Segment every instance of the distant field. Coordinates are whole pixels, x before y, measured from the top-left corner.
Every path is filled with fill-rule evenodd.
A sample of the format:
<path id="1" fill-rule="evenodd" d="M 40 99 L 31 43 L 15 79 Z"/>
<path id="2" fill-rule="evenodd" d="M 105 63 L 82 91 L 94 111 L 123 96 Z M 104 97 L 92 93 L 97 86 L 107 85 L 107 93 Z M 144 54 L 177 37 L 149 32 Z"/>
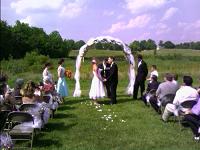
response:
<path id="1" fill-rule="evenodd" d="M 50 120 L 43 132 L 35 136 L 33 147 L 34 150 L 200 150 L 200 143 L 193 142 L 191 130 L 186 129 L 181 132 L 178 123 L 171 122 L 167 123 L 164 123 L 160 120 L 160 116 L 156 114 L 152 108 L 145 107 L 142 102 L 134 100 L 129 96 L 124 93 L 128 83 L 127 68 L 128 70 L 128 62 L 124 59 L 123 52 L 119 51 L 111 51 L 89 50 L 81 67 L 81 86 L 83 98 L 74 98 L 72 97 L 75 81 L 67 79 L 67 81 L 70 91 L 70 96 L 66 98 L 64 104 L 61 105 L 56 113 L 55 118 Z M 106 98 L 98 101 L 102 104 L 100 108 L 95 108 L 95 106 L 91 104 L 88 95 L 92 78 L 91 67 L 91 57 L 103 58 L 111 55 L 115 56 L 119 69 L 119 82 L 117 91 L 118 97 L 118 104 L 113 106 L 107 105 L 108 99 Z M 148 51 L 142 52 L 144 59 L 147 62 L 149 69 L 152 64 L 157 64 L 160 75 L 158 80 L 162 82 L 164 73 L 169 72 L 174 73 L 178 73 L 180 85 L 182 83 L 181 79 L 183 75 L 191 75 L 194 80 L 194 86 L 199 86 L 198 78 L 200 77 L 200 51 L 188 50 L 159 50 L 156 57 L 153 55 L 153 51 Z M 13 88 L 16 78 L 23 78 L 26 80 L 24 81 L 31 80 L 38 82 L 42 79 L 42 66 L 36 66 L 35 70 L 17 73 L 10 70 L 10 68 L 19 66 L 25 61 L 22 59 L 20 60 L 13 60 L 1 62 L 2 69 L 9 75 L 9 83 Z M 75 58 L 78 52 L 73 50 L 70 54 L 70 58 L 66 58 L 65 66 L 75 72 Z M 50 71 L 53 73 L 55 81 L 57 78 L 56 71 L 58 59 L 50 59 L 54 66 Z M 112 119 L 105 120 L 110 115 Z"/>
<path id="2" fill-rule="evenodd" d="M 99 50 L 89 49 L 86 54 L 85 56 L 86 58 L 97 57 L 114 56 L 123 56 L 123 51 L 118 51 L 104 50 Z M 79 51 L 78 50 L 74 50 L 70 52 L 69 57 L 75 57 L 77 56 Z"/>

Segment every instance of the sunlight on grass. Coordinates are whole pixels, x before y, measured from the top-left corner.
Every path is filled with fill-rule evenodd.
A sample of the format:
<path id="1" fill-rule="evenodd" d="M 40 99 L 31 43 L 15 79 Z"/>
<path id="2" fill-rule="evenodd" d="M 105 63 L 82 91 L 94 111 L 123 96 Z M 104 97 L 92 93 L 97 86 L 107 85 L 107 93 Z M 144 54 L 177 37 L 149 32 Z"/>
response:
<path id="1" fill-rule="evenodd" d="M 192 139 L 192 132 L 187 129 L 180 131 L 178 123 L 171 122 L 167 123 L 163 123 L 158 115 L 151 108 L 147 107 L 140 101 L 133 100 L 132 97 L 126 95 L 125 90 L 128 83 L 128 77 L 127 73 L 128 67 L 128 62 L 124 59 L 123 52 L 118 51 L 89 50 L 81 67 L 81 82 L 82 98 L 74 98 L 72 97 L 75 81 L 72 79 L 67 79 L 70 95 L 59 108 L 55 115 L 55 118 L 50 120 L 43 131 L 35 137 L 33 147 L 34 150 L 53 150 L 57 149 L 62 150 L 131 150 L 141 150 L 200 150 L 200 143 L 195 143 Z M 108 105 L 109 99 L 106 98 L 99 101 L 101 107 L 97 107 L 89 100 L 88 95 L 92 78 L 91 65 L 90 61 L 93 56 L 101 59 L 110 55 L 114 55 L 119 68 L 119 82 L 117 91 L 118 95 L 118 104 L 112 106 Z M 152 64 L 156 64 L 159 72 L 159 81 L 163 81 L 163 77 L 166 72 L 178 73 L 179 77 L 179 81 L 181 84 L 182 76 L 186 74 L 192 75 L 194 82 L 194 86 L 199 86 L 198 80 L 197 80 L 200 74 L 200 51 L 178 50 L 160 50 L 156 56 L 153 56 L 153 51 L 148 51 L 142 52 L 144 58 L 148 65 L 149 69 Z M 4 61 L 1 65 L 3 69 L 9 75 L 9 83 L 12 87 L 16 78 L 23 78 L 26 80 L 24 81 L 31 80 L 38 82 L 42 80 L 42 66 L 37 69 L 36 71 L 16 73 L 9 70 L 7 66 L 17 66 L 18 61 L 22 64 L 23 60 L 13 60 L 13 62 Z M 75 58 L 78 52 L 79 51 L 73 51 L 69 54 L 71 58 L 66 58 L 65 66 L 75 72 Z M 53 75 L 55 80 L 57 80 L 57 59 L 52 59 L 53 67 L 50 71 Z"/>

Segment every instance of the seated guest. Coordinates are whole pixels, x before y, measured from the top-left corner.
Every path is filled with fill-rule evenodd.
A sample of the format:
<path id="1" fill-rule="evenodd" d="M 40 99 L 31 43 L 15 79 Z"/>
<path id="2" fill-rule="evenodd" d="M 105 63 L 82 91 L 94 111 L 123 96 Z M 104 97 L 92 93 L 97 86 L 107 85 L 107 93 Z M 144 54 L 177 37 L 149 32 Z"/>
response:
<path id="1" fill-rule="evenodd" d="M 161 113 L 160 107 L 161 101 L 162 103 L 162 98 L 166 95 L 171 94 L 175 94 L 178 89 L 178 85 L 174 84 L 172 81 L 173 78 L 171 74 L 167 73 L 166 74 L 164 78 L 164 81 L 166 82 L 160 83 L 156 92 L 156 97 L 149 98 L 151 99 L 149 101 L 151 105 L 156 111 L 156 112 Z"/>
<path id="2" fill-rule="evenodd" d="M 6 82 L 7 82 L 7 76 L 4 74 L 0 74 L 0 104 L 3 104 L 1 105 L 5 104 L 9 106 L 12 110 L 15 110 L 14 103 L 13 90 L 10 89 Z"/>
<path id="3" fill-rule="evenodd" d="M 36 87 L 34 82 L 30 81 L 28 81 L 25 85 L 23 89 L 21 91 L 22 96 L 22 100 L 23 104 L 34 104 L 36 101 L 36 99 L 34 95 L 35 90 L 35 86 Z"/>
<path id="4" fill-rule="evenodd" d="M 38 104 L 37 96 L 35 96 L 34 91 L 35 93 L 36 86 L 34 82 L 32 81 L 28 81 L 25 85 L 23 89 L 21 91 L 22 96 L 22 100 L 23 104 L 36 104 L 37 106 L 38 107 L 31 108 L 27 111 L 32 115 L 33 115 L 34 121 L 34 125 L 29 124 L 31 125 L 29 126 L 33 126 L 35 128 L 42 128 L 43 124 L 42 115 L 41 116 L 42 112 L 42 106 L 41 108 Z"/>
<path id="5" fill-rule="evenodd" d="M 151 71 L 150 76 L 147 80 L 151 82 L 151 79 L 154 74 L 158 79 L 158 75 L 157 66 L 156 65 L 152 65 L 151 67 Z"/>
<path id="6" fill-rule="evenodd" d="M 178 81 L 178 74 L 173 74 L 173 78 L 172 82 L 177 85 L 179 86 Z"/>
<path id="7" fill-rule="evenodd" d="M 5 97 L 6 89 L 7 91 L 6 84 L 4 82 L 0 82 L 0 104 L 3 104 Z"/>
<path id="8" fill-rule="evenodd" d="M 183 102 L 190 100 L 190 101 L 192 100 L 197 101 L 199 96 L 197 90 L 192 87 L 193 80 L 192 79 L 190 76 L 185 76 L 184 75 L 183 80 L 184 85 L 180 87 L 180 88 L 176 93 L 175 97 L 173 101 L 173 104 L 167 104 L 165 108 L 164 112 L 162 116 L 163 121 L 167 121 L 169 117 L 171 114 L 175 114 L 176 115 L 178 107 L 177 109 L 177 107 Z M 189 109 L 183 108 L 180 110 L 184 112 L 188 110 Z"/>
<path id="9" fill-rule="evenodd" d="M 172 80 L 173 78 L 171 74 L 167 73 L 166 72 L 164 79 L 165 82 L 164 82 L 159 85 L 157 90 L 156 91 L 156 97 L 151 97 L 149 101 L 151 105 L 156 111 L 156 112 L 161 113 L 160 107 L 161 101 L 162 103 L 162 98 L 166 95 L 171 94 L 175 94 L 178 89 L 178 86 L 173 83 Z"/>
<path id="10" fill-rule="evenodd" d="M 199 99 L 196 105 L 194 105 L 192 109 L 185 112 L 186 115 L 184 117 L 182 121 L 183 122 L 181 122 L 184 127 L 190 127 L 192 131 L 194 136 L 194 140 L 199 141 L 200 139 L 200 96 Z"/>
<path id="11" fill-rule="evenodd" d="M 151 79 L 151 83 L 150 81 L 147 86 L 146 92 L 143 96 L 142 99 L 144 102 L 146 106 L 148 102 L 149 104 L 149 100 L 152 96 L 156 96 L 154 94 L 156 93 L 153 93 L 157 90 L 160 83 L 157 81 L 157 76 L 156 75 L 152 75 Z"/>
<path id="12" fill-rule="evenodd" d="M 53 93 L 55 90 L 55 88 L 51 81 L 51 80 L 47 75 L 45 78 L 44 76 L 43 82 L 44 80 L 43 89 L 44 93 L 47 94 L 53 94 Z"/>
<path id="13" fill-rule="evenodd" d="M 44 84 L 43 88 L 44 94 L 50 96 L 50 99 L 49 104 L 51 109 L 55 111 L 58 107 L 58 102 L 56 101 L 55 100 L 56 93 L 54 85 L 52 84 L 49 77 L 45 77 L 44 80 Z"/>
<path id="14" fill-rule="evenodd" d="M 24 80 L 19 78 L 19 79 L 16 80 L 15 85 L 14 92 L 14 96 L 22 96 L 20 92 L 21 88 L 22 89 L 24 82 Z"/>

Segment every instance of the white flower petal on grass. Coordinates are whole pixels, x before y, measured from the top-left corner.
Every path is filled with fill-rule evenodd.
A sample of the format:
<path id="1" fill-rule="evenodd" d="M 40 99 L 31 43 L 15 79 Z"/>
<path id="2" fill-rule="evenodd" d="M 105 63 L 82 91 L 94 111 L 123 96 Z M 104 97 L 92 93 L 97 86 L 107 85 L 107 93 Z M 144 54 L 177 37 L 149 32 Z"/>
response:
<path id="1" fill-rule="evenodd" d="M 117 115 L 113 116 L 116 117 L 117 117 Z"/>
<path id="2" fill-rule="evenodd" d="M 103 110 L 101 109 L 97 110 L 97 111 L 101 112 Z"/>
<path id="3" fill-rule="evenodd" d="M 110 121 L 113 122 L 113 120 Z"/>
<path id="4" fill-rule="evenodd" d="M 127 122 L 125 120 L 121 120 L 121 122 Z"/>

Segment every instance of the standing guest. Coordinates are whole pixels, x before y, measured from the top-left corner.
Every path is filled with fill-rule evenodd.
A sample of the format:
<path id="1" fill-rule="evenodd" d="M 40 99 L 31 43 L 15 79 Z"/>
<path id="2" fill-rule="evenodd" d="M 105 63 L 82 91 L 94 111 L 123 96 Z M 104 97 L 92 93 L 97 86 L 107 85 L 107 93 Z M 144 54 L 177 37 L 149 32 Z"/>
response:
<path id="1" fill-rule="evenodd" d="M 57 89 L 57 93 L 59 93 L 62 98 L 62 99 L 67 96 L 68 96 L 68 89 L 67 84 L 65 78 L 65 68 L 62 66 L 64 62 L 64 59 L 60 59 L 58 63 L 59 65 L 58 69 L 57 70 L 58 76 Z"/>
<path id="2" fill-rule="evenodd" d="M 43 83 L 46 76 L 47 77 L 50 79 L 51 83 L 53 83 L 53 80 L 52 75 L 49 71 L 50 66 L 51 68 L 51 64 L 50 63 L 46 63 L 44 67 L 43 74 Z"/>
<path id="3" fill-rule="evenodd" d="M 157 90 L 156 93 L 156 97 L 153 97 L 149 100 L 151 105 L 156 111 L 156 112 L 161 113 L 160 106 L 161 103 L 163 103 L 162 98 L 167 95 L 170 94 L 176 95 L 175 94 L 179 87 L 172 82 L 173 78 L 173 77 L 170 73 L 166 73 L 164 78 L 164 82 L 159 85 Z"/>
<path id="4" fill-rule="evenodd" d="M 110 68 L 110 63 L 109 65 L 108 60 L 109 59 L 105 58 L 102 63 L 99 64 L 98 67 L 101 72 L 101 77 L 103 78 L 107 78 L 109 74 Z M 108 98 L 110 98 L 111 92 L 110 93 L 109 83 L 107 82 L 103 82 L 105 87 L 106 87 L 107 95 Z"/>
<path id="5" fill-rule="evenodd" d="M 173 101 L 173 104 L 170 104 L 170 103 L 166 105 L 164 112 L 162 116 L 163 121 L 167 121 L 170 115 L 172 114 L 176 115 L 176 113 L 178 109 L 177 107 L 182 103 L 186 101 L 197 101 L 199 96 L 197 90 L 192 87 L 192 83 L 193 83 L 192 77 L 188 76 L 184 76 L 183 79 L 183 81 L 184 85 L 182 86 L 181 87 L 176 93 L 175 97 Z M 181 111 L 184 112 L 188 110 L 189 109 L 183 108 L 181 108 Z"/>
<path id="6" fill-rule="evenodd" d="M 112 56 L 108 57 L 108 62 L 110 65 L 110 71 L 108 77 L 104 79 L 104 82 L 108 82 L 110 89 L 111 94 L 110 97 L 111 99 L 110 104 L 112 105 L 117 103 L 116 97 L 117 97 L 116 93 L 118 82 L 118 69 L 117 64 L 113 61 L 115 60 L 114 57 L 110 57 Z"/>
<path id="7" fill-rule="evenodd" d="M 97 63 L 95 59 L 93 59 L 92 62 L 92 67 L 93 77 L 90 90 L 89 94 L 89 98 L 93 100 L 94 102 L 94 104 L 98 105 L 98 104 L 96 100 L 99 98 L 103 98 L 105 95 L 104 88 L 101 76 L 99 70 L 97 66 Z"/>
<path id="8" fill-rule="evenodd" d="M 151 78 L 153 75 L 157 77 L 158 79 L 159 74 L 158 76 L 157 66 L 156 65 L 152 65 L 151 68 L 151 70 L 150 77 L 146 80 L 151 81 Z"/>
<path id="9" fill-rule="evenodd" d="M 145 91 L 145 81 L 148 74 L 148 70 L 146 62 L 144 61 L 142 55 L 139 54 L 138 57 L 138 68 L 135 82 L 134 86 L 133 97 L 135 99 L 137 99 L 138 91 L 140 86 L 141 96 L 142 97 L 138 99 L 142 99 L 143 92 Z"/>

